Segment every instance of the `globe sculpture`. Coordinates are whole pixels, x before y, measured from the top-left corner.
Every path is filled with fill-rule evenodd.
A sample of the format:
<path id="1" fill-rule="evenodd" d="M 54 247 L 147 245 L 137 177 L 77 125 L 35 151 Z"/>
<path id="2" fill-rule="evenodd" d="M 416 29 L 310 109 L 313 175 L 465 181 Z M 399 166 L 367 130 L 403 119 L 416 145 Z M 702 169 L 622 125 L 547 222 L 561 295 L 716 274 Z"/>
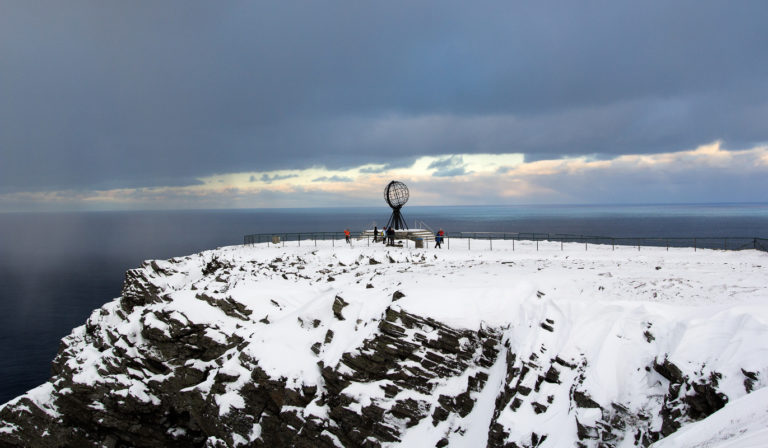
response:
<path id="1" fill-rule="evenodd" d="M 401 182 L 393 180 L 386 185 L 384 192 L 384 196 L 387 203 L 393 210 L 391 215 L 387 224 L 387 228 L 392 227 L 397 230 L 404 229 L 408 229 L 400 211 L 403 206 L 409 199 L 409 192 L 407 186 Z"/>

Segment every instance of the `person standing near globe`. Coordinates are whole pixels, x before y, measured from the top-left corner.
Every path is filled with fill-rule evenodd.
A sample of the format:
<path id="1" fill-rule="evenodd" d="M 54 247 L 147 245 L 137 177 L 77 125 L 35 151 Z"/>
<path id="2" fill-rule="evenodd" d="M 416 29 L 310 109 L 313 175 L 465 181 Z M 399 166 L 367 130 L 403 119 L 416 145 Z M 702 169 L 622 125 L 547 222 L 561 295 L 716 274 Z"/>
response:
<path id="1" fill-rule="evenodd" d="M 350 236 L 350 231 L 348 228 L 344 230 L 344 231 L 346 242 L 347 243 L 351 245 Z"/>

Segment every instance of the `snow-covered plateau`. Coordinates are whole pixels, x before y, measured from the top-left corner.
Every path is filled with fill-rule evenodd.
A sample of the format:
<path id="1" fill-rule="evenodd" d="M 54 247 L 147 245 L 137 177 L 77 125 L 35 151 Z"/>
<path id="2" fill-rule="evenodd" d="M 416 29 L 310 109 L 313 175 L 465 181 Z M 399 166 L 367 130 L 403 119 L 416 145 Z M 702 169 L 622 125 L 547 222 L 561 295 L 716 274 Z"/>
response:
<path id="1" fill-rule="evenodd" d="M 231 246 L 165 261 L 151 261 L 127 272 L 121 296 L 93 312 L 90 318 L 62 341 L 50 381 L 0 407 L 0 446 L 214 447 L 259 446 L 333 447 L 337 446 L 470 447 L 768 447 L 768 256 L 765 252 L 623 247 L 538 242 L 504 241 L 472 241 L 470 250 L 455 242 L 450 249 L 389 248 L 360 241 L 353 248 L 339 241 L 319 247 Z"/>

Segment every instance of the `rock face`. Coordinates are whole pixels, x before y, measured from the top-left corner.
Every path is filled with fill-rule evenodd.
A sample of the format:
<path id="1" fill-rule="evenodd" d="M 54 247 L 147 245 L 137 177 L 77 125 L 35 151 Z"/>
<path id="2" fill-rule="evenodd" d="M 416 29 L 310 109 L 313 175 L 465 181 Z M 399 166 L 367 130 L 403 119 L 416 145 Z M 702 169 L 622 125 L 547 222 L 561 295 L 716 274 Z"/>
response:
<path id="1" fill-rule="evenodd" d="M 406 446 L 446 446 L 456 443 L 518 448 L 551 446 L 616 447 L 629 438 L 634 446 L 647 446 L 692 421 L 701 420 L 724 406 L 730 398 L 720 389 L 725 375 L 711 366 L 678 361 L 651 347 L 663 336 L 646 321 L 631 335 L 621 329 L 622 337 L 644 348 L 629 368 L 643 388 L 611 395 L 592 358 L 567 342 L 575 334 L 562 313 L 534 286 L 519 289 L 517 314 L 489 323 L 436 318 L 423 308 L 425 289 L 415 288 L 426 274 L 443 283 L 436 271 L 471 269 L 477 264 L 429 258 L 417 253 L 352 252 L 345 260 L 330 252 L 309 251 L 280 253 L 257 248 L 232 248 L 164 261 L 153 261 L 127 272 L 121 297 L 98 310 L 61 343 L 50 381 L 0 408 L 0 446 L 77 447 L 227 447 L 231 446 L 374 447 L 400 443 Z M 764 385 L 761 372 L 733 366 L 724 379 L 744 385 L 744 394 Z M 509 269 L 508 262 L 488 263 L 492 269 Z M 542 421 L 556 421 L 555 430 Z"/>

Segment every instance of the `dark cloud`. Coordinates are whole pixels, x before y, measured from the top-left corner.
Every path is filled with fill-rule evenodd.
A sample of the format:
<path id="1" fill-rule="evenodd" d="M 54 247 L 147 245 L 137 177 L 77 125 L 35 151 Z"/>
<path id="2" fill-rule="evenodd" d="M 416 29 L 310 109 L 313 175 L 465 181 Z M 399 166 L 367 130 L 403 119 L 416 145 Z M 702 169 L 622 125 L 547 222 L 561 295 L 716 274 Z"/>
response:
<path id="1" fill-rule="evenodd" d="M 463 175 L 468 173 L 465 168 L 462 156 L 451 156 L 449 157 L 441 158 L 432 162 L 428 167 L 428 169 L 437 169 L 433 174 L 434 177 L 451 177 Z"/>
<path id="2" fill-rule="evenodd" d="M 535 183 L 546 191 L 554 192 L 559 202 L 606 203 L 690 203 L 703 202 L 701 198 L 710 203 L 751 202 L 764 202 L 763 192 L 768 188 L 768 178 L 765 174 L 765 170 L 746 167 L 740 170 L 718 166 L 688 166 L 685 170 L 678 167 L 655 170 L 628 169 L 624 167 L 617 167 L 592 173 L 566 173 L 556 176 L 543 176 L 535 179 Z"/>
<path id="3" fill-rule="evenodd" d="M 233 2 L 213 5 L 206 2 L 34 2 L 4 2 L 0 25 L 0 192 L 33 190 L 192 184 L 197 177 L 219 173 L 327 166 L 335 168 L 412 159 L 420 155 L 523 152 L 528 160 L 583 154 L 609 158 L 615 154 L 677 151 L 721 138 L 729 148 L 741 148 L 768 141 L 768 52 L 768 33 L 765 26 L 768 4 L 762 1 L 598 2 L 446 2 L 435 5 L 404 2 L 355 3 Z"/>
<path id="4" fill-rule="evenodd" d="M 335 175 L 331 176 L 324 176 L 313 179 L 312 182 L 353 182 L 352 178 Z"/>
<path id="5" fill-rule="evenodd" d="M 376 174 L 384 172 L 391 170 L 393 166 L 389 164 L 385 164 L 387 165 L 381 165 L 378 167 L 369 167 L 361 168 L 360 167 L 359 172 L 365 174 Z"/>
<path id="6" fill-rule="evenodd" d="M 278 180 L 282 180 L 286 179 L 295 178 L 299 176 L 295 174 L 280 175 L 276 174 L 272 175 L 269 175 L 265 173 L 258 179 L 261 181 L 267 183 L 271 183 Z M 250 176 L 250 181 L 252 182 L 256 181 L 255 176 Z"/>
<path id="7" fill-rule="evenodd" d="M 438 169 L 438 170 L 457 166 L 463 164 L 463 156 L 451 156 L 438 159 L 432 162 L 428 167 L 428 169 Z"/>

